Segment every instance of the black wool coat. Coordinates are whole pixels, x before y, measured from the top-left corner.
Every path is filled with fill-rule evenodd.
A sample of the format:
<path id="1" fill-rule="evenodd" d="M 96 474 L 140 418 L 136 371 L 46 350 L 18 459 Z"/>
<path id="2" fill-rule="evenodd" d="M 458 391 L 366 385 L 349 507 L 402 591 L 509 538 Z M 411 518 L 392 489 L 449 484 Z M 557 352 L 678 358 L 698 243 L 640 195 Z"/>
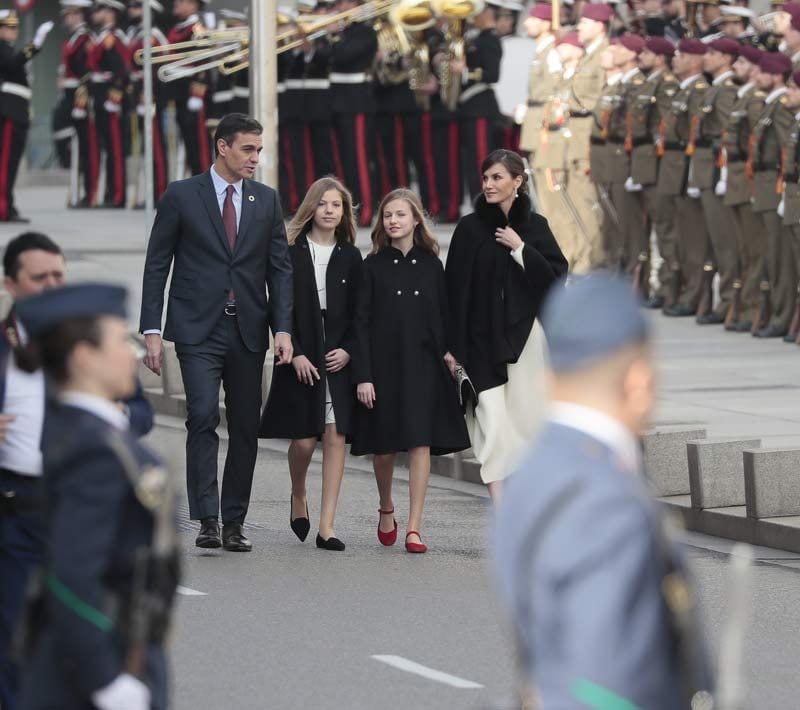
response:
<path id="1" fill-rule="evenodd" d="M 355 392 L 351 376 L 351 363 L 337 373 L 325 372 L 325 354 L 337 348 L 343 349 L 353 356 L 354 342 L 353 322 L 357 291 L 361 280 L 362 258 L 358 248 L 348 243 L 339 243 L 333 251 L 326 273 L 326 290 L 327 306 L 324 324 L 319 302 L 313 264 L 306 235 L 300 235 L 289 249 L 294 273 L 294 299 L 292 337 L 295 356 L 305 355 L 318 370 L 321 378 L 311 387 L 299 381 L 292 365 L 275 367 L 268 398 L 262 417 L 259 434 L 260 438 L 277 438 L 294 439 L 320 437 L 324 431 L 326 378 L 329 382 L 338 434 L 351 435 Z"/>
<path id="2" fill-rule="evenodd" d="M 478 392 L 507 383 L 507 365 L 517 361 L 524 347 L 547 292 L 553 284 L 567 273 L 568 265 L 544 217 L 531 211 L 530 199 L 522 193 L 514 202 L 507 218 L 499 206 L 488 204 L 482 195 L 477 199 L 474 212 L 460 220 L 452 237 L 446 264 L 447 295 L 450 308 L 448 332 L 448 347 L 457 360 L 463 364 Z M 523 253 L 524 270 L 513 258 L 508 248 L 496 243 L 495 230 L 510 225 L 524 241 Z"/>
<path id="3" fill-rule="evenodd" d="M 357 345 L 353 360 L 353 375 L 356 383 L 372 382 L 376 391 L 376 401 L 372 411 L 357 402 L 352 453 L 356 455 L 390 453 L 429 445 L 433 454 L 440 454 L 462 450 L 469 446 L 468 434 L 458 402 L 456 386 L 443 361 L 446 350 L 445 326 L 448 316 L 443 267 L 438 258 L 414 246 L 406 256 L 395 247 L 387 247 L 365 259 L 356 317 Z"/>

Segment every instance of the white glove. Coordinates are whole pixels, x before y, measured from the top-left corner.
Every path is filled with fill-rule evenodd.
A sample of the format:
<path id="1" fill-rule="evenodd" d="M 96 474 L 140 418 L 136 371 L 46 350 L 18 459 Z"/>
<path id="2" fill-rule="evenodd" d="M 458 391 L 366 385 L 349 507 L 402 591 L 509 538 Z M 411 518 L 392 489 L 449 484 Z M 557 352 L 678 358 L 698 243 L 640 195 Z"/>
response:
<path id="1" fill-rule="evenodd" d="M 639 192 L 643 190 L 643 186 L 640 184 L 634 182 L 632 176 L 629 176 L 626 180 L 624 185 L 624 189 L 628 192 Z"/>
<path id="2" fill-rule="evenodd" d="M 718 196 L 725 196 L 727 189 L 727 182 L 721 179 L 716 183 L 715 190 L 715 194 Z"/>
<path id="3" fill-rule="evenodd" d="M 94 705 L 100 710 L 150 710 L 150 691 L 146 685 L 130 674 L 122 673 L 115 678 L 110 684 L 94 692 L 91 698 Z"/>
<path id="4" fill-rule="evenodd" d="M 688 187 L 686 192 L 688 197 L 692 199 L 699 199 L 701 195 L 701 191 L 700 188 L 694 187 Z"/>
<path id="5" fill-rule="evenodd" d="M 46 21 L 39 26 L 36 31 L 32 43 L 37 50 L 41 48 L 47 36 L 54 26 L 54 21 Z"/>
<path id="6" fill-rule="evenodd" d="M 138 116 L 143 117 L 145 116 L 145 111 L 146 107 L 144 104 L 141 103 L 136 106 L 136 112 Z"/>
<path id="7" fill-rule="evenodd" d="M 86 109 L 76 107 L 72 109 L 71 113 L 71 117 L 75 120 L 82 120 L 87 117 L 87 113 Z"/>
<path id="8" fill-rule="evenodd" d="M 782 218 L 784 216 L 785 208 L 785 199 L 782 197 L 777 207 L 777 212 L 778 216 Z"/>
<path id="9" fill-rule="evenodd" d="M 204 108 L 204 103 L 202 97 L 196 96 L 190 96 L 187 101 L 187 109 L 190 111 L 195 113 L 200 111 Z"/>
<path id="10" fill-rule="evenodd" d="M 203 22 L 208 30 L 212 30 L 216 28 L 217 24 L 217 19 L 214 12 L 204 12 L 202 16 Z"/>
<path id="11" fill-rule="evenodd" d="M 103 108 L 109 113 L 119 113 L 121 110 L 121 104 L 108 100 L 106 100 L 103 105 Z"/>

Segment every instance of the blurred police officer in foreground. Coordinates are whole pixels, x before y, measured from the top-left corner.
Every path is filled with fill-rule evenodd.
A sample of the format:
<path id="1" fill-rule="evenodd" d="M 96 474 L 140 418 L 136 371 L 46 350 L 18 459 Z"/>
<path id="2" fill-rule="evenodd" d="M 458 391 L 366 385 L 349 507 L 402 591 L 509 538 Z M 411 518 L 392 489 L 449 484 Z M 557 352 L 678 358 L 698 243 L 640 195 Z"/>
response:
<path id="1" fill-rule="evenodd" d="M 41 367 L 53 388 L 47 409 L 43 437 L 44 482 L 47 524 L 47 550 L 38 589 L 29 602 L 22 647 L 25 672 L 20 707 L 29 710 L 48 709 L 159 710 L 167 706 L 166 662 L 163 645 L 177 581 L 177 557 L 174 498 L 167 474 L 157 457 L 139 444 L 117 402 L 134 394 L 138 358 L 129 338 L 124 288 L 101 284 L 81 284 L 45 292 L 19 303 L 17 313 L 31 340 L 17 355 L 20 366 L 32 372 Z"/>
<path id="2" fill-rule="evenodd" d="M 654 380 L 647 323 L 628 284 L 599 272 L 564 289 L 556 286 L 545 305 L 543 321 L 551 352 L 551 415 L 534 446 L 511 477 L 497 516 L 495 554 L 502 596 L 512 616 L 524 680 L 540 708 L 617 707 L 668 710 L 711 706 L 693 703 L 709 702 L 710 678 L 696 630 L 692 599 L 680 555 L 665 531 L 663 520 L 644 488 L 637 435 L 644 429 L 654 403 Z"/>

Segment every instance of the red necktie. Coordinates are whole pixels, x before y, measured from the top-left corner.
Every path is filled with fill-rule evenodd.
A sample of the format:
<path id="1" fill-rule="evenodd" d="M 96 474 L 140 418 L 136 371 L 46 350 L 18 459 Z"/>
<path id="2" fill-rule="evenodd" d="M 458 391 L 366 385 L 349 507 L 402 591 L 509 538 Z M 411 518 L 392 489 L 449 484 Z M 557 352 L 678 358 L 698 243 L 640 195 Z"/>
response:
<path id="1" fill-rule="evenodd" d="M 236 211 L 233 202 L 233 196 L 235 189 L 233 185 L 228 185 L 226 189 L 226 196 L 223 204 L 222 217 L 227 239 L 232 253 L 235 247 L 237 236 Z M 229 300 L 234 302 L 235 298 L 233 288 L 229 292 Z"/>

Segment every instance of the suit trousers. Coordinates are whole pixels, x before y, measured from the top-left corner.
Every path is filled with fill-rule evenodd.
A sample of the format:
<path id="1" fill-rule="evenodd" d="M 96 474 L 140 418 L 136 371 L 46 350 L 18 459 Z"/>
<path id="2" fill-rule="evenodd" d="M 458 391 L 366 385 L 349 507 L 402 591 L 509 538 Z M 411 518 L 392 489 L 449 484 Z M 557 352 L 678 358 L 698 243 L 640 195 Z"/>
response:
<path id="1" fill-rule="evenodd" d="M 661 261 L 658 274 L 659 287 L 657 295 L 663 298 L 667 307 L 674 305 L 671 301 L 674 288 L 674 280 L 678 266 L 676 241 L 677 237 L 676 230 L 675 197 L 659 194 L 654 184 L 645 188 L 642 192 L 644 207 L 650 224 L 655 232 L 657 245 Z M 649 252 L 649 238 L 646 250 Z"/>
<path id="2" fill-rule="evenodd" d="M 679 304 L 697 309 L 702 295 L 703 283 L 703 273 L 702 269 L 707 253 L 708 239 L 701 200 L 682 196 L 676 198 L 677 221 L 677 260 L 680 265 L 680 286 Z"/>
<path id="3" fill-rule="evenodd" d="M 0 122 L 0 221 L 7 221 L 16 211 L 14 200 L 14 188 L 19 166 L 24 150 L 28 132 L 27 126 L 15 122 L 8 118 L 3 118 Z"/>
<path id="4" fill-rule="evenodd" d="M 772 313 L 770 325 L 788 332 L 795 306 L 797 279 L 793 251 L 793 233 L 791 228 L 783 226 L 781 217 L 773 210 L 758 213 L 767 237 L 767 246 L 765 264 L 766 275 L 770 286 L 770 302 Z"/>
<path id="5" fill-rule="evenodd" d="M 46 525 L 43 511 L 33 510 L 5 516 L 0 515 L 0 706 L 5 710 L 15 710 L 20 682 L 20 670 L 10 657 L 10 648 L 15 628 L 22 615 L 28 582 L 31 573 L 44 559 Z M 24 502 L 41 500 L 41 478 L 16 474 L 6 471 L 0 471 L 0 491 L 13 491 L 19 500 Z"/>
<path id="6" fill-rule="evenodd" d="M 733 300 L 733 285 L 738 273 L 737 242 L 736 236 L 737 228 L 732 213 L 723 203 L 723 198 L 716 195 L 713 189 L 702 189 L 701 199 L 710 245 L 710 254 L 705 257 L 714 265 L 719 276 L 719 292 L 720 300 L 714 311 L 724 317 L 727 313 Z"/>
<path id="7" fill-rule="evenodd" d="M 740 312 L 740 320 L 752 322 L 757 318 L 761 297 L 760 284 L 764 278 L 765 256 L 767 249 L 767 237 L 762 220 L 753 211 L 751 203 L 744 203 L 727 208 L 732 212 L 736 229 L 738 272 L 742 284 Z"/>
<path id="8" fill-rule="evenodd" d="M 262 399 L 262 374 L 265 352 L 252 352 L 245 345 L 241 337 L 236 317 L 222 314 L 214 329 L 204 342 L 196 345 L 176 344 L 187 401 L 187 435 L 186 446 L 187 468 L 187 489 L 191 519 L 200 519 L 221 514 L 223 523 L 244 521 L 248 507 L 257 452 L 257 437 Z M 219 394 L 221 384 L 224 391 L 229 442 L 224 469 L 220 496 L 218 484 L 217 467 L 219 441 L 216 429 L 219 424 Z"/>
<path id="9" fill-rule="evenodd" d="M 375 153 L 375 133 L 374 129 L 375 117 L 373 113 L 336 113 L 333 118 L 344 175 L 344 182 L 352 193 L 354 204 L 358 206 L 358 224 L 363 227 L 371 226 L 378 200 L 375 177 L 375 165 L 373 160 Z"/>

